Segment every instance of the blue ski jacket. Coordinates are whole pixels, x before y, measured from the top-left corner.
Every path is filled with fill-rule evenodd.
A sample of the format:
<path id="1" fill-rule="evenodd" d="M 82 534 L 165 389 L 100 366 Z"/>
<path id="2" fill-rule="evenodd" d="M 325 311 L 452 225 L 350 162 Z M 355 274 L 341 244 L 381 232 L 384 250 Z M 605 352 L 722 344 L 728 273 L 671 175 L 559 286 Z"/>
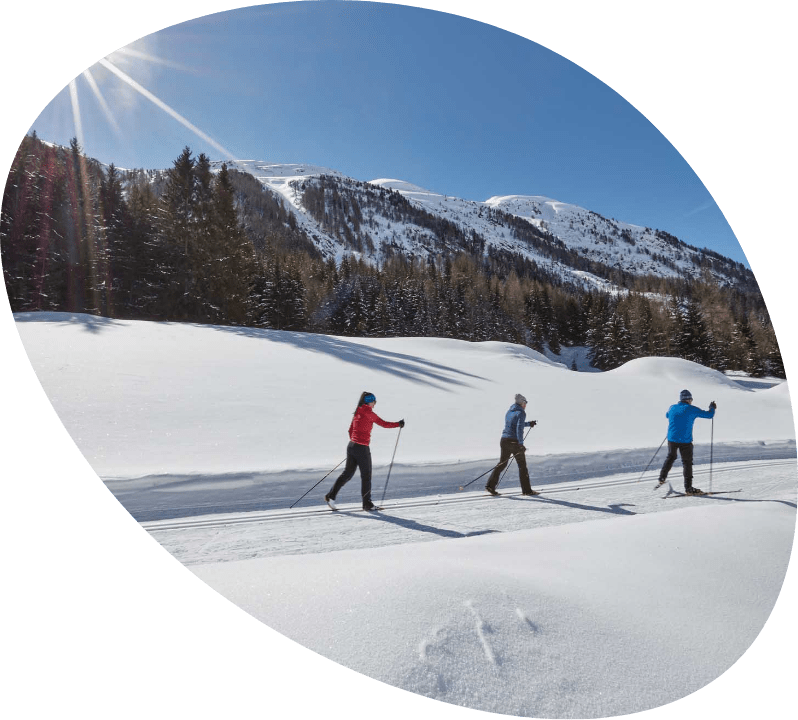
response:
<path id="1" fill-rule="evenodd" d="M 526 422 L 526 415 L 525 411 L 518 403 L 514 403 L 507 412 L 505 418 L 505 426 L 501 437 L 517 440 L 518 444 L 523 444 L 524 440 L 523 429 Z"/>
<path id="2" fill-rule="evenodd" d="M 714 408 L 706 411 L 691 405 L 686 402 L 680 402 L 671 406 L 667 411 L 666 416 L 669 421 L 667 439 L 670 442 L 681 443 L 693 443 L 693 425 L 696 418 L 702 418 L 711 419 L 715 413 Z"/>

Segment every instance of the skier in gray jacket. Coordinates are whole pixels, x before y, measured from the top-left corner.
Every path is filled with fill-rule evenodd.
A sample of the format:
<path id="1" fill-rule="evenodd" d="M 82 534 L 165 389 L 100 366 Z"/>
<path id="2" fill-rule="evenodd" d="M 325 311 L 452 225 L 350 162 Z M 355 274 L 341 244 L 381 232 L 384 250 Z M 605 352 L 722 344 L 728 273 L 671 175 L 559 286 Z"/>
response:
<path id="1" fill-rule="evenodd" d="M 515 402 L 508 410 L 505 417 L 505 426 L 500 441 L 500 461 L 491 474 L 485 487 L 486 491 L 493 495 L 500 495 L 496 490 L 501 474 L 507 466 L 509 459 L 514 456 L 518 465 L 520 483 L 523 495 L 535 495 L 540 494 L 531 488 L 529 475 L 526 463 L 523 428 L 536 426 L 536 421 L 526 421 L 525 409 L 527 405 L 527 399 L 522 395 L 518 393 L 515 397 Z"/>

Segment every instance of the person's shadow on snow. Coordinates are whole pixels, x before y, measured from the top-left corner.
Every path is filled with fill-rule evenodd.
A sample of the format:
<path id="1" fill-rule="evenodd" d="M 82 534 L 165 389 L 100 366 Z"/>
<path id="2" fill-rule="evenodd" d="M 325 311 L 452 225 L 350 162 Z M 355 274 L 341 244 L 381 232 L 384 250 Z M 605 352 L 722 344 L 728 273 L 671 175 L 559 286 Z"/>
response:
<path id="1" fill-rule="evenodd" d="M 633 504 L 621 503 L 610 505 L 606 507 L 585 505 L 583 504 L 561 500 L 556 500 L 540 496 L 536 496 L 530 499 L 525 497 L 506 496 L 508 500 L 527 502 L 536 502 L 573 508 L 605 513 L 623 515 L 635 515 L 638 513 L 623 509 L 626 507 L 633 507 Z"/>
<path id="2" fill-rule="evenodd" d="M 387 515 L 384 511 L 373 513 L 364 513 L 360 511 L 339 511 L 340 514 L 345 514 L 351 517 L 369 520 L 380 521 L 400 526 L 409 530 L 431 533 L 446 538 L 463 538 L 495 533 L 500 531 L 489 529 L 475 531 L 464 533 L 458 531 L 441 528 L 423 524 L 416 521 Z"/>

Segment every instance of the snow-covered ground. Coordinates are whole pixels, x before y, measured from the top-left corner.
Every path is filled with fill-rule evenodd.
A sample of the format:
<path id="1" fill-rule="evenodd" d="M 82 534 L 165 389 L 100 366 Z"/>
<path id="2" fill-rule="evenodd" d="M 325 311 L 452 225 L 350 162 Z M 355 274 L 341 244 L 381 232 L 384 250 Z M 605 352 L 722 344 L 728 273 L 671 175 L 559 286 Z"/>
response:
<path id="1" fill-rule="evenodd" d="M 343 459 L 348 426 L 361 390 L 377 395 L 376 412 L 386 420 L 406 419 L 395 461 L 413 466 L 491 461 L 497 453 L 504 415 L 518 391 L 528 398 L 527 416 L 538 421 L 528 440 L 530 456 L 596 453 L 614 457 L 630 450 L 656 448 L 666 433 L 665 412 L 686 386 L 702 408 L 715 399 L 714 442 L 718 448 L 739 443 L 794 443 L 795 435 L 787 382 L 758 392 L 720 373 L 673 357 L 638 359 L 607 373 L 578 373 L 525 347 L 503 342 L 471 343 L 457 340 L 426 338 L 365 339 L 245 328 L 111 320 L 94 316 L 38 313 L 16 315 L 17 325 L 33 367 L 63 423 L 96 472 L 107 481 L 152 476 L 226 476 L 232 473 L 266 473 L 327 470 Z M 389 464 L 397 434 L 376 427 L 371 439 L 375 466 Z M 710 422 L 696 422 L 695 443 L 710 443 Z"/>
<path id="2" fill-rule="evenodd" d="M 248 612 L 302 645 L 383 682 L 443 701 L 488 711 L 539 718 L 605 717 L 644 710 L 674 701 L 715 680 L 747 650 L 768 618 L 786 571 L 795 524 L 795 461 L 719 472 L 715 487 L 744 488 L 744 494 L 663 500 L 647 483 L 600 484 L 574 491 L 565 484 L 533 500 L 521 496 L 448 498 L 438 504 L 390 503 L 378 517 L 361 512 L 264 513 L 258 518 L 219 519 L 218 524 L 150 531 L 179 558 L 191 562 L 196 575 Z"/>
<path id="3" fill-rule="evenodd" d="M 258 619 L 319 654 L 397 687 L 450 703 L 491 711 L 538 717 L 598 717 L 647 709 L 678 699 L 718 677 L 747 649 L 767 619 L 782 585 L 794 533 L 796 492 L 795 437 L 787 384 L 729 377 L 688 362 L 665 358 L 637 360 L 609 373 L 579 373 L 519 345 L 429 339 L 357 339 L 238 328 L 118 321 L 79 315 L 17 314 L 18 329 L 38 377 L 68 431 L 108 488 L 158 542 L 210 586 Z M 349 419 L 362 389 L 376 393 L 381 417 L 408 421 L 402 432 L 374 428 L 375 499 L 385 494 L 385 511 L 376 516 L 357 511 L 357 477 L 339 495 L 343 511 L 333 515 L 321 501 L 335 474 L 295 502 L 343 458 Z M 652 490 L 662 451 L 642 481 L 639 477 L 666 433 L 665 410 L 687 386 L 700 407 L 718 401 L 716 420 L 696 422 L 697 486 L 730 493 L 704 498 L 668 498 Z M 504 413 L 518 391 L 529 397 L 529 417 L 539 420 L 528 440 L 531 478 L 541 497 L 521 497 L 514 468 L 503 478 L 501 498 L 486 497 L 477 478 L 495 463 Z M 713 473 L 710 480 L 708 442 L 714 428 Z M 397 455 L 387 488 L 384 481 L 394 447 Z M 680 489 L 679 461 L 670 478 Z"/>

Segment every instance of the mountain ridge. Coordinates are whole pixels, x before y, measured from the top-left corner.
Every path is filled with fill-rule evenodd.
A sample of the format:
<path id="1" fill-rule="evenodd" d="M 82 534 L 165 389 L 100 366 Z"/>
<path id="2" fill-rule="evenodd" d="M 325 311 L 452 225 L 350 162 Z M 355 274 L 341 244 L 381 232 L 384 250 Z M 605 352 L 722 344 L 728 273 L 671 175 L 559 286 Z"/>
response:
<path id="1" fill-rule="evenodd" d="M 360 208 L 365 186 L 398 194 L 415 208 L 454 225 L 465 235 L 481 238 L 482 252 L 487 247 L 518 254 L 547 268 L 549 273 L 586 288 L 592 286 L 606 289 L 607 272 L 589 272 L 548 250 L 530 246 L 529 241 L 519 237 L 507 215 L 536 229 L 538 235 L 593 264 L 638 277 L 650 275 L 667 278 L 702 279 L 708 276 L 721 285 L 753 281 L 753 273 L 742 264 L 709 249 L 691 246 L 666 231 L 641 226 L 605 217 L 591 210 L 542 195 L 511 195 L 493 196 L 484 201 L 468 200 L 428 190 L 406 180 L 382 178 L 363 182 L 329 168 L 315 165 L 244 160 L 227 163 L 215 160 L 210 165 L 217 170 L 224 164 L 255 177 L 265 190 L 275 193 L 297 217 L 298 223 L 312 239 L 324 257 L 334 257 L 338 262 L 346 253 L 362 256 L 369 262 L 378 263 L 395 251 L 421 257 L 446 248 L 435 248 L 429 233 L 412 220 L 399 221 L 378 211 L 368 212 L 369 232 L 360 234 L 361 221 L 353 222 L 354 205 L 337 230 L 325 225 L 322 213 L 311 211 L 305 197 L 308 188 L 321 183 L 330 196 L 326 198 L 324 212 L 329 212 L 328 203 L 343 195 L 355 195 Z M 361 234 L 363 250 L 346 237 Z"/>

